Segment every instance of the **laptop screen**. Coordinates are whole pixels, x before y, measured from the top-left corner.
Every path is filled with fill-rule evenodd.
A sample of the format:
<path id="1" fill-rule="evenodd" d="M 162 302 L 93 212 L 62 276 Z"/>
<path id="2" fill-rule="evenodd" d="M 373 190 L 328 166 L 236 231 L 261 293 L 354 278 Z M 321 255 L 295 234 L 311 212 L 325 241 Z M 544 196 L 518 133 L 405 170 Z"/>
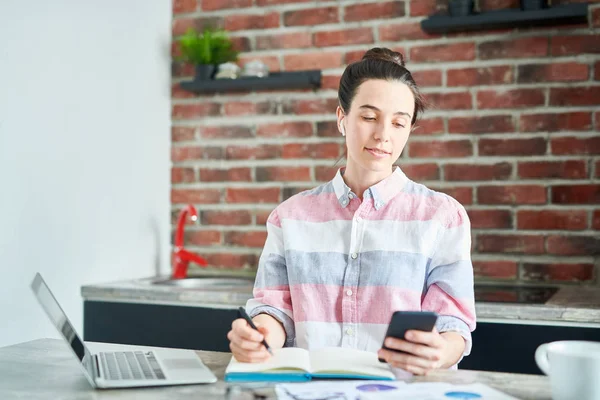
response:
<path id="1" fill-rule="evenodd" d="M 83 342 L 80 338 L 52 293 L 39 273 L 37 273 L 31 284 L 32 289 L 39 302 L 51 321 L 70 346 L 74 353 L 84 365 L 84 369 L 89 373 L 88 366 L 91 359 L 91 355 Z"/>

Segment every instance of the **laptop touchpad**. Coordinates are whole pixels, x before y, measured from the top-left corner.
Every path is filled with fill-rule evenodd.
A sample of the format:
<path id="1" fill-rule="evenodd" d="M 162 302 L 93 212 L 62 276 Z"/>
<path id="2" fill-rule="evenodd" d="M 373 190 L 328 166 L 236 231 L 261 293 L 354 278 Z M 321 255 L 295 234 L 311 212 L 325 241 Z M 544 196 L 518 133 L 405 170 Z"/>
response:
<path id="1" fill-rule="evenodd" d="M 195 369 L 204 368 L 203 364 L 200 360 L 192 358 L 166 358 L 161 360 L 164 366 L 167 370 L 176 370 Z"/>

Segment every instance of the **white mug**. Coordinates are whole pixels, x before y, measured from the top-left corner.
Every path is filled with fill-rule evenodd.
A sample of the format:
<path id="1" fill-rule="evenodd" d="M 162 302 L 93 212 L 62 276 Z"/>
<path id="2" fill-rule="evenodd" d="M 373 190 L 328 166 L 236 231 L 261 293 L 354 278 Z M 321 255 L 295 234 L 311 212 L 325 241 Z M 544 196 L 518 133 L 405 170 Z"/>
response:
<path id="1" fill-rule="evenodd" d="M 535 359 L 538 366 L 550 379 L 553 400 L 600 400 L 600 342 L 584 341 L 557 341 L 540 345 L 535 352 Z"/>

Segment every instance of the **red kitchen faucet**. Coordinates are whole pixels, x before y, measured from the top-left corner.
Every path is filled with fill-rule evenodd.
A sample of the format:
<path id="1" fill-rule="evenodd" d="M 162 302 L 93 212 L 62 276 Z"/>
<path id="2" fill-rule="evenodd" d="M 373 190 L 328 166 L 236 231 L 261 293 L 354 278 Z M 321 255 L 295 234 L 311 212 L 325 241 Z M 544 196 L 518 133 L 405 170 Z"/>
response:
<path id="1" fill-rule="evenodd" d="M 207 261 L 198 255 L 184 249 L 184 229 L 187 215 L 189 212 L 191 221 L 197 221 L 198 217 L 197 212 L 194 206 L 190 204 L 183 209 L 180 213 L 178 219 L 175 240 L 175 247 L 173 255 L 173 272 L 172 279 L 181 279 L 186 277 L 188 268 L 190 261 L 204 266 L 208 265 Z"/>

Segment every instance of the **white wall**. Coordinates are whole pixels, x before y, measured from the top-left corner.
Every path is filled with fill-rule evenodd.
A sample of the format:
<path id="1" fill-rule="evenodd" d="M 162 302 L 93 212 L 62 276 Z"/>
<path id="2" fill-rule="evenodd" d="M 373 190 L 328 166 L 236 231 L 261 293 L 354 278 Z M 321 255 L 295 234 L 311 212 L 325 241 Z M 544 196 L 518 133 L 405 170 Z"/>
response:
<path id="1" fill-rule="evenodd" d="M 92 1 L 70 0 L 0 0 L 0 274 L 0 346 L 45 337 L 58 337 L 32 295 L 29 284 L 36 271 L 40 271 L 80 333 L 83 320 L 80 285 L 155 275 L 157 268 L 164 273 L 169 270 L 170 104 L 169 50 L 171 37 L 171 0 L 114 0 Z"/>

